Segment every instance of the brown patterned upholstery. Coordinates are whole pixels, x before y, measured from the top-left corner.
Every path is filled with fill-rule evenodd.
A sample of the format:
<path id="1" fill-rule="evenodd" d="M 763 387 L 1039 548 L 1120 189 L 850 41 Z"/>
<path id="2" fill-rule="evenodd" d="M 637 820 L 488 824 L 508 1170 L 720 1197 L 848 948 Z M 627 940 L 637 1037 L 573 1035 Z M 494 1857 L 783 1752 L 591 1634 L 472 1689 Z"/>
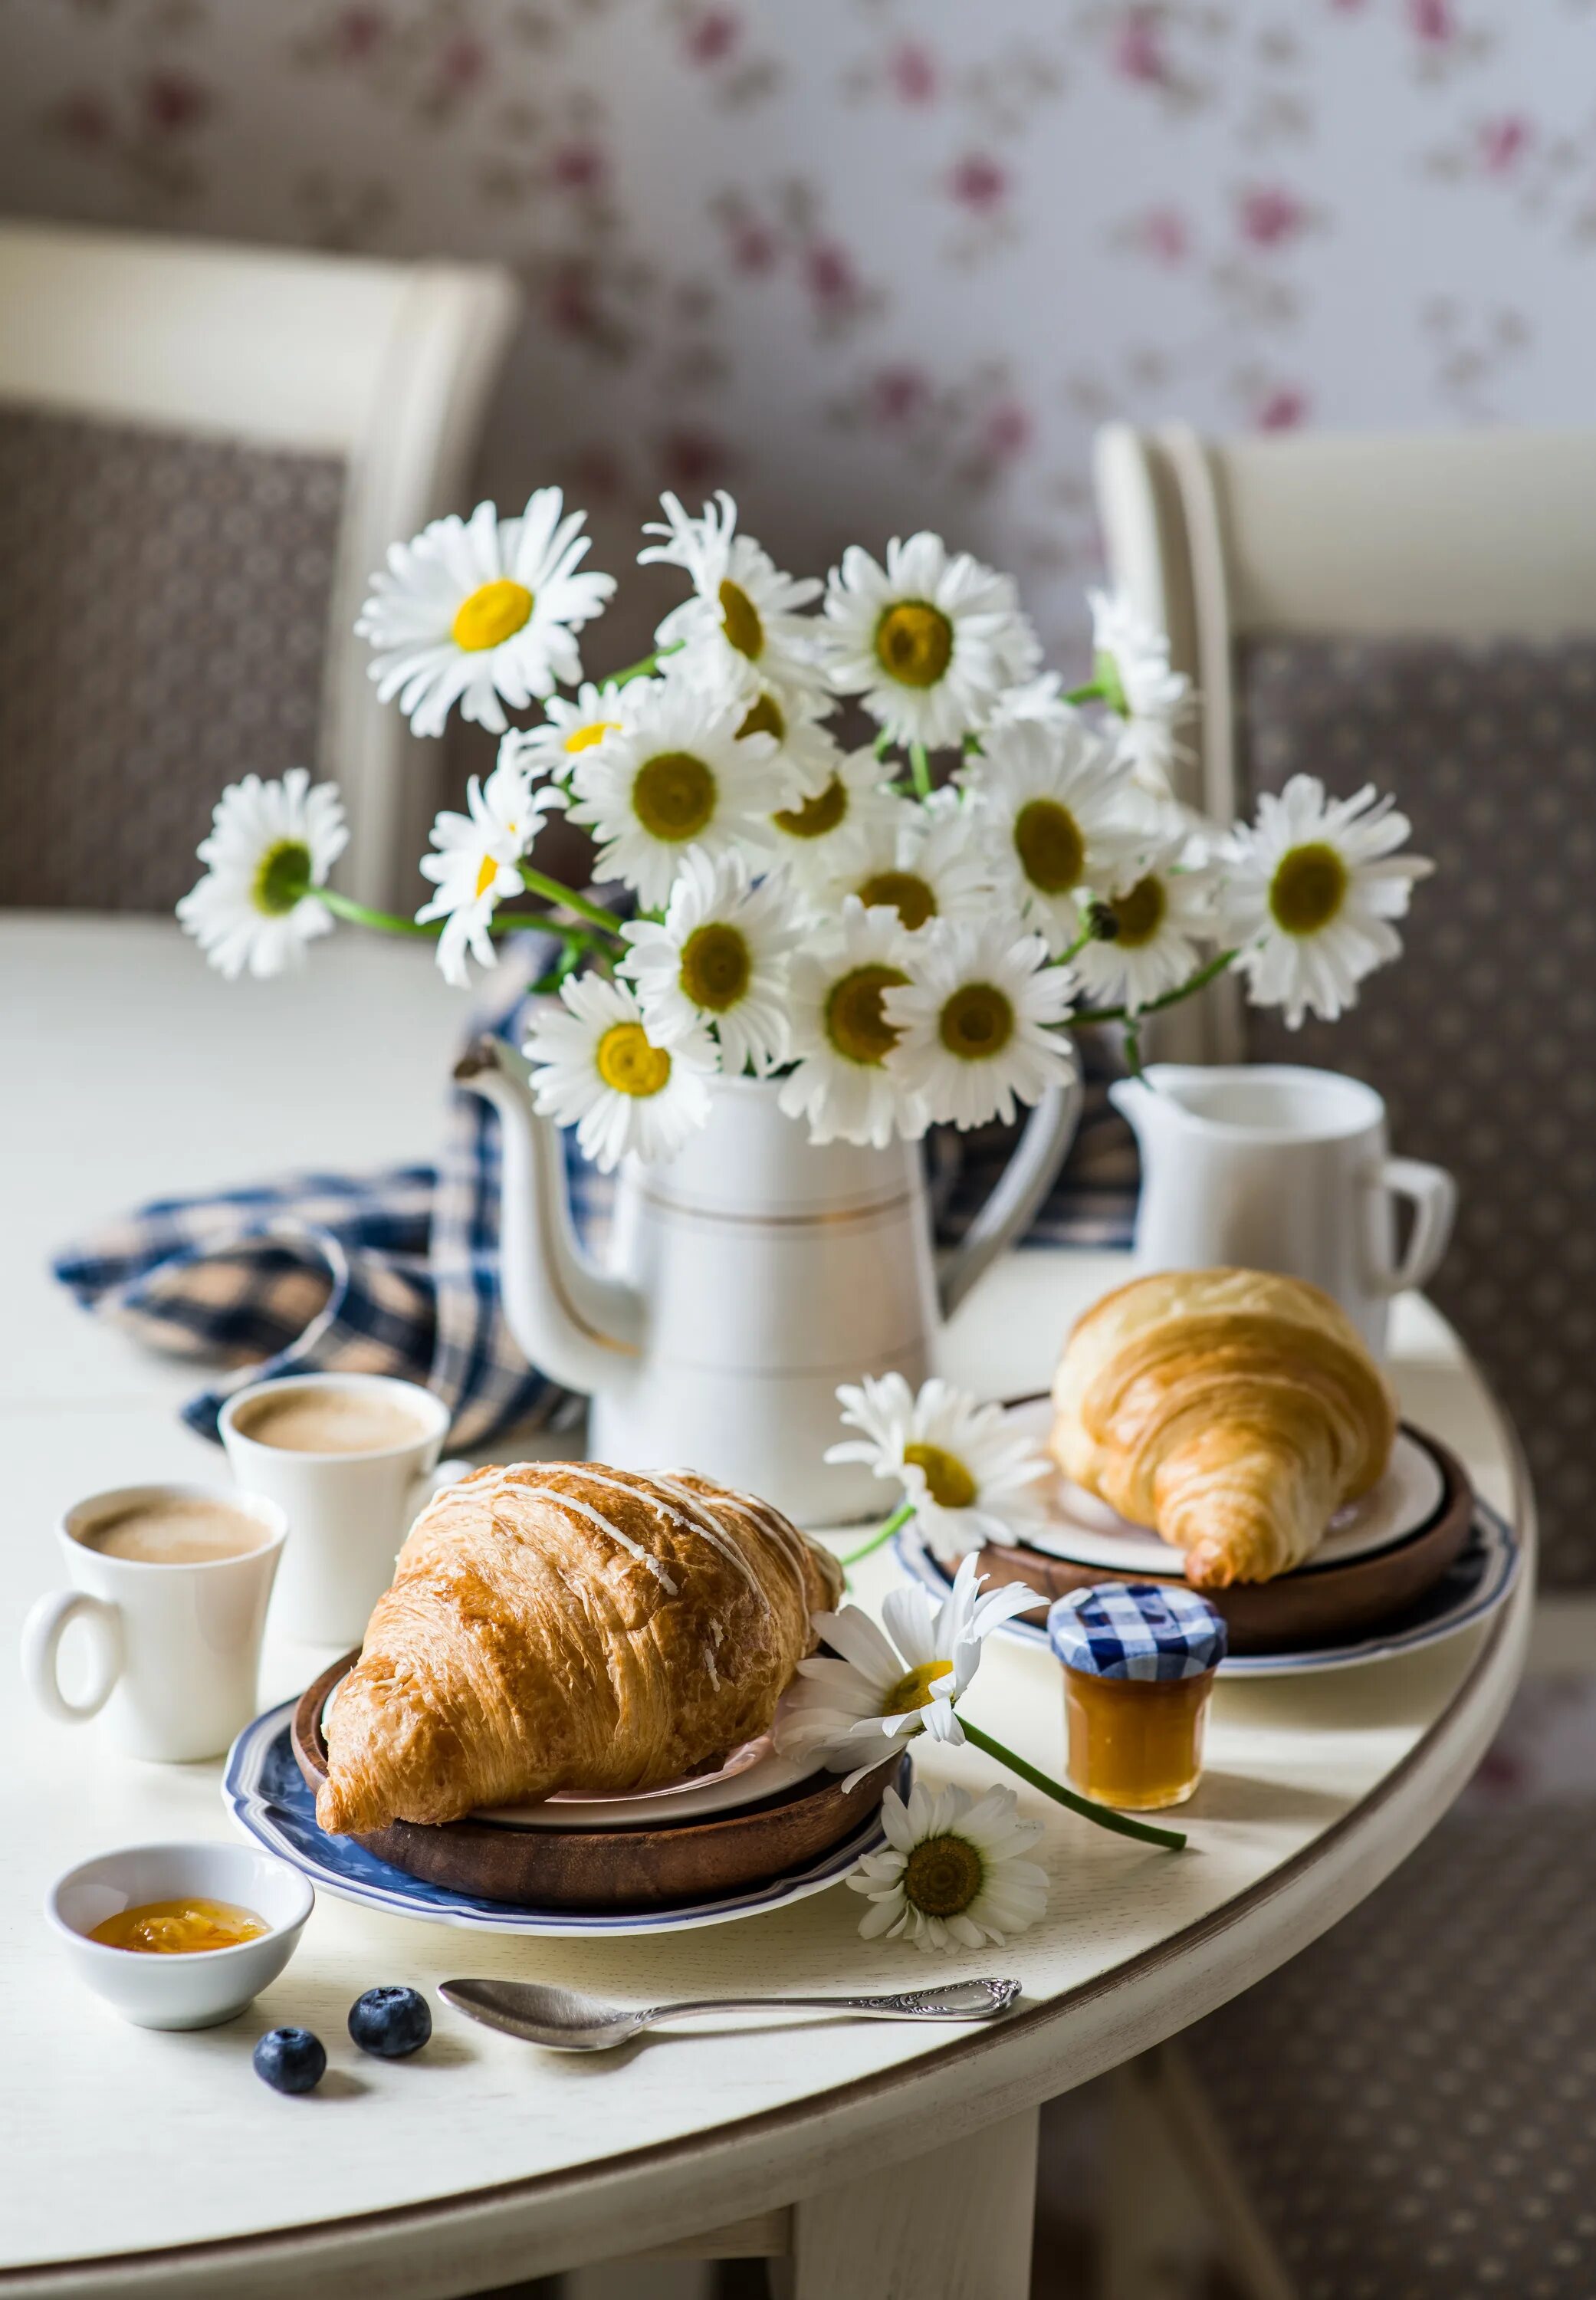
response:
<path id="1" fill-rule="evenodd" d="M 1449 1817 L 1389 1882 L 1318 1943 L 1181 2039 L 1208 2110 L 1300 2300 L 1592 2300 L 1596 2292 L 1596 1971 L 1589 1916 L 1596 1890 L 1596 1846 L 1588 1804 Z"/>
<path id="2" fill-rule="evenodd" d="M 1451 1166 L 1462 1191 L 1457 1236 L 1431 1293 L 1462 1331 L 1511 1412 L 1529 1454 L 1542 1517 L 1544 1579 L 1554 1585 L 1596 1585 L 1596 640 L 1469 648 L 1434 643 L 1352 644 L 1295 640 L 1254 645 L 1238 664 L 1250 774 L 1254 788 L 1277 789 L 1293 771 L 1310 771 L 1342 795 L 1370 780 L 1394 792 L 1439 873 L 1416 894 L 1403 961 L 1371 979 L 1357 1009 L 1336 1023 L 1287 1030 L 1276 1015 L 1247 1011 L 1248 1048 L 1253 1059 L 1310 1062 L 1364 1077 L 1388 1099 L 1397 1148 Z"/>
<path id="3" fill-rule="evenodd" d="M 296 763 L 314 766 L 329 602 L 345 475 L 342 461 L 6 407 L 0 410 L 0 904 L 165 911 L 199 874 L 193 854 L 223 785 L 251 770 L 270 777 Z"/>

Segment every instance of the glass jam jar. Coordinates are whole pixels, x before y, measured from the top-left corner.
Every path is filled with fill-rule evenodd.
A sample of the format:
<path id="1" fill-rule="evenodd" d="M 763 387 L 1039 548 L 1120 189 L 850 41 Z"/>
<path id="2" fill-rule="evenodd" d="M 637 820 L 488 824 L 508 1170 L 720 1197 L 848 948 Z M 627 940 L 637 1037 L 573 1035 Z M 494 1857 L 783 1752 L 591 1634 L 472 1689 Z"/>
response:
<path id="1" fill-rule="evenodd" d="M 1125 1811 L 1152 1811 L 1181 1803 L 1192 1795 L 1201 1776 L 1206 1714 L 1216 1671 L 1226 1650 L 1226 1621 L 1208 1600 L 1181 1584 L 1102 1583 L 1056 1600 L 1048 1615 L 1049 1639 L 1064 1669 L 1068 1782 L 1077 1792 L 1108 1806 Z"/>

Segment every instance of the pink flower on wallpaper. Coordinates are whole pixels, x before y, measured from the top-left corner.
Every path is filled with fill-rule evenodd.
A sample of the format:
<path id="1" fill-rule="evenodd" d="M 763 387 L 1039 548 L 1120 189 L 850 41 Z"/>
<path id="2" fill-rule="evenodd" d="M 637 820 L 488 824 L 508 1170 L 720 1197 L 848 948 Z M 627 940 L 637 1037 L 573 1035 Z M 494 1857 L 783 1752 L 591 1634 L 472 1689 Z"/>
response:
<path id="1" fill-rule="evenodd" d="M 835 241 L 815 241 L 804 252 L 802 262 L 803 281 L 813 302 L 823 312 L 837 313 L 851 308 L 860 299 L 860 285 L 853 260 L 846 249 Z"/>
<path id="2" fill-rule="evenodd" d="M 1238 224 L 1243 238 L 1251 245 L 1264 249 L 1279 246 L 1297 237 L 1308 221 L 1307 209 L 1294 195 L 1280 187 L 1255 187 L 1243 192 L 1238 202 Z"/>
<path id="3" fill-rule="evenodd" d="M 1114 29 L 1110 47 L 1111 67 L 1120 77 L 1137 83 L 1160 85 L 1169 79 L 1169 67 L 1156 15 L 1149 9 L 1133 8 L 1122 18 Z"/>
<path id="4" fill-rule="evenodd" d="M 1270 390 L 1253 411 L 1256 429 L 1270 431 L 1286 430 L 1300 427 L 1307 420 L 1310 404 L 1307 392 L 1298 387 L 1282 386 Z"/>
<path id="5" fill-rule="evenodd" d="M 160 134 L 176 134 L 198 126 L 213 109 L 213 97 L 207 88 L 184 73 L 169 69 L 151 73 L 142 89 L 142 107 L 151 128 Z"/>
<path id="6" fill-rule="evenodd" d="M 729 215 L 726 220 L 728 250 L 734 270 L 755 275 L 769 272 L 776 264 L 780 252 L 777 233 L 761 219 L 739 211 Z"/>
<path id="7" fill-rule="evenodd" d="M 1521 115 L 1506 115 L 1501 118 L 1482 123 L 1479 133 L 1482 162 L 1488 174 L 1502 174 L 1508 172 L 1523 154 L 1533 134 L 1531 123 Z"/>
<path id="8" fill-rule="evenodd" d="M 1146 211 L 1132 226 L 1132 237 L 1135 244 L 1156 262 L 1171 268 L 1185 262 L 1191 250 L 1190 230 L 1185 217 L 1173 206 L 1160 206 Z"/>
<path id="9" fill-rule="evenodd" d="M 895 47 L 887 62 L 888 78 L 894 92 L 905 104 L 919 104 L 932 102 L 936 96 L 939 77 L 935 57 L 928 48 L 918 42 L 907 39 Z"/>
<path id="10" fill-rule="evenodd" d="M 623 490 L 625 475 L 620 461 L 610 446 L 595 443 L 578 449 L 569 459 L 569 487 L 578 500 L 586 503 L 611 503 L 618 499 Z"/>
<path id="11" fill-rule="evenodd" d="M 727 479 L 736 459 L 724 440 L 710 433 L 685 427 L 669 431 L 661 437 L 659 448 L 661 471 L 668 486 L 679 492 L 711 488 Z"/>
<path id="12" fill-rule="evenodd" d="M 892 429 L 908 422 L 925 408 L 930 397 L 930 380 L 925 371 L 906 363 L 880 369 L 871 379 L 868 389 L 870 413 L 878 423 Z"/>
<path id="13" fill-rule="evenodd" d="M 1001 461 L 1009 461 L 1023 454 L 1031 444 L 1034 429 L 1029 411 L 1017 400 L 1002 398 L 988 412 L 982 428 L 982 443 L 987 454 Z"/>
<path id="14" fill-rule="evenodd" d="M 955 202 L 978 214 L 989 214 L 1003 203 L 1010 190 L 1010 179 L 1004 168 L 985 154 L 971 154 L 956 163 L 949 177 L 949 190 Z"/>
<path id="15" fill-rule="evenodd" d="M 695 12 L 688 20 L 685 38 L 685 50 L 690 62 L 706 67 L 723 61 L 736 45 L 742 33 L 740 20 L 727 10 L 705 9 Z"/>
<path id="16" fill-rule="evenodd" d="M 556 147 L 549 161 L 549 176 L 552 182 L 561 189 L 579 191 L 595 188 L 607 177 L 608 165 L 605 154 L 594 145 L 582 140 L 575 140 Z"/>
<path id="17" fill-rule="evenodd" d="M 482 43 L 468 34 L 461 33 L 451 38 L 441 49 L 436 59 L 438 86 L 451 93 L 461 93 L 475 85 L 486 75 L 488 61 L 487 52 Z"/>
<path id="18" fill-rule="evenodd" d="M 580 259 L 569 259 L 556 264 L 548 284 L 547 309 L 550 324 L 556 331 L 575 338 L 595 340 L 602 331 L 591 271 Z"/>
<path id="19" fill-rule="evenodd" d="M 382 42 L 389 29 L 385 14 L 376 7 L 355 5 L 341 10 L 336 18 L 332 36 L 333 49 L 340 61 L 355 62 L 372 53 Z"/>
<path id="20" fill-rule="evenodd" d="M 103 98 L 86 90 L 64 97 L 48 115 L 48 125 L 66 140 L 87 150 L 106 145 L 114 132 L 114 120 L 110 107 Z"/>
<path id="21" fill-rule="evenodd" d="M 1451 0 L 1409 0 L 1409 12 L 1410 26 L 1416 37 L 1428 45 L 1442 46 L 1450 43 L 1456 35 L 1457 26 Z"/>

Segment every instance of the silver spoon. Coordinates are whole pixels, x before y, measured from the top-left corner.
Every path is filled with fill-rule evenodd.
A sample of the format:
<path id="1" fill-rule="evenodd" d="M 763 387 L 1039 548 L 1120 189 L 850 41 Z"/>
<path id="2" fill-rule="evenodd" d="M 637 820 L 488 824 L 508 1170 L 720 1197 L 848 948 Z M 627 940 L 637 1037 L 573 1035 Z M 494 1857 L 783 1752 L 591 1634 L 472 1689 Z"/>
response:
<path id="1" fill-rule="evenodd" d="M 439 1993 L 454 2008 L 483 2024 L 523 2039 L 563 2051 L 600 2051 L 619 2046 L 656 2022 L 707 2013 L 798 2009 L 872 2018 L 983 2021 L 1006 2013 L 1019 1995 L 1021 1984 L 1016 1979 L 977 1979 L 895 1995 L 856 1996 L 768 1996 L 686 2001 L 635 2008 L 616 2005 L 556 1986 L 468 1978 L 441 1983 Z"/>

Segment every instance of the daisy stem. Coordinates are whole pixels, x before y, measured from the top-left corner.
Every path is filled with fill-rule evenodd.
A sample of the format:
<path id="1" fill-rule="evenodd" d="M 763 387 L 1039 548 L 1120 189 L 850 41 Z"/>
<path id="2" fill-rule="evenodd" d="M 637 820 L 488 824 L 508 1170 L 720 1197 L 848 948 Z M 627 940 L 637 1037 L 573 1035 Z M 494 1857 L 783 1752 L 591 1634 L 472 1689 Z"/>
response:
<path id="1" fill-rule="evenodd" d="M 655 650 L 623 670 L 611 675 L 608 683 L 619 688 L 638 678 L 650 675 L 665 658 L 680 651 L 686 642 L 679 641 L 665 648 Z"/>
<path id="2" fill-rule="evenodd" d="M 329 888 L 318 887 L 305 888 L 337 915 L 354 922 L 383 931 L 436 940 L 442 929 L 441 923 L 419 923 L 412 919 L 370 908 Z"/>
<path id="3" fill-rule="evenodd" d="M 619 939 L 622 922 L 615 913 L 588 901 L 586 897 L 522 862 L 520 866 L 521 878 L 528 890 L 555 906 L 567 909 Z"/>
<path id="4" fill-rule="evenodd" d="M 960 1722 L 968 1740 L 1055 1801 L 1106 1829 L 1173 1850 L 1184 1849 L 1187 1841 L 1185 1833 L 1138 1821 L 1110 1808 L 1078 1796 L 1051 1779 L 961 1716 Z"/>
<path id="5" fill-rule="evenodd" d="M 1135 1010 L 1135 1018 L 1125 1006 L 1078 1011 L 1068 1018 L 1072 1024 L 1089 1025 L 1137 1020 L 1171 1006 L 1195 994 L 1226 970 L 1238 954 L 1234 948 L 1224 950 L 1196 972 L 1185 984 Z"/>
<path id="6" fill-rule="evenodd" d="M 927 748 L 923 743 L 912 742 L 908 746 L 916 793 L 922 800 L 930 796 L 932 786 Z"/>
<path id="7" fill-rule="evenodd" d="M 1108 699 L 1108 691 L 1102 680 L 1094 679 L 1066 693 L 1062 699 L 1070 705 L 1076 705 L 1089 701 Z"/>
<path id="8" fill-rule="evenodd" d="M 885 1545 L 914 1514 L 915 1504 L 906 1499 L 870 1538 L 859 1548 L 840 1559 L 844 1571 L 870 1555 Z"/>

